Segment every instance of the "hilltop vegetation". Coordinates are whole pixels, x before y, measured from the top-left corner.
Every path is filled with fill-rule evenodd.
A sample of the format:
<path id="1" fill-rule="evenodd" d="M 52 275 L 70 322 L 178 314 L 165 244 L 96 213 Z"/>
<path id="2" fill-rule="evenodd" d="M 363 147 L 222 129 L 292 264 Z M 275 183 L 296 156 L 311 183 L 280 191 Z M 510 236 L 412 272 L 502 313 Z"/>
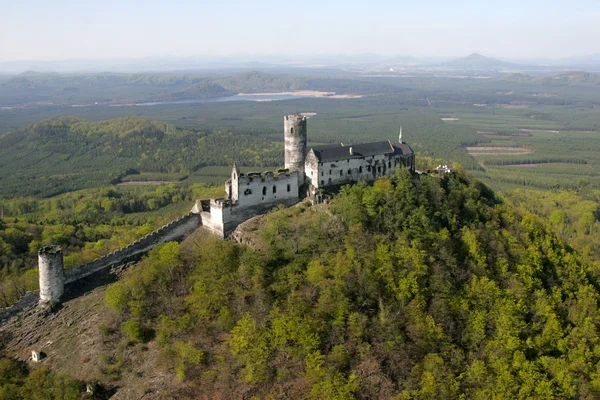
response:
<path id="1" fill-rule="evenodd" d="M 597 378 L 598 276 L 600 264 L 578 254 L 532 214 L 519 214 L 513 207 L 500 201 L 491 190 L 460 172 L 440 179 L 423 175 L 417 182 L 403 170 L 390 179 L 381 179 L 372 187 L 361 184 L 345 188 L 329 208 L 300 206 L 269 213 L 257 232 L 256 250 L 207 237 L 183 248 L 171 243 L 153 250 L 146 260 L 128 272 L 124 280 L 109 287 L 104 301 L 114 314 L 112 340 L 135 344 L 156 336 L 171 369 L 189 389 L 181 389 L 175 396 L 342 399 L 359 398 L 436 399 L 475 398 L 594 398 L 600 395 L 600 383 Z M 113 355 L 126 367 L 127 354 L 121 349 Z"/>

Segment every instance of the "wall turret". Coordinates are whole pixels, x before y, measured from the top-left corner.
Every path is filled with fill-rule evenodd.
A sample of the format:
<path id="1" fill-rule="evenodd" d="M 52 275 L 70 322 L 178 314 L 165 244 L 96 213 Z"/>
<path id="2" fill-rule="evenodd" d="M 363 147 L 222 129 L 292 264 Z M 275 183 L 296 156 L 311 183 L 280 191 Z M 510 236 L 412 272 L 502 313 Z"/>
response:
<path id="1" fill-rule="evenodd" d="M 284 117 L 284 129 L 285 151 L 285 168 L 291 172 L 296 171 L 298 172 L 298 185 L 300 186 L 304 184 L 305 174 L 305 162 L 307 142 L 307 117 L 299 114 L 295 114 L 293 115 L 288 115 Z"/>
<path id="2" fill-rule="evenodd" d="M 41 303 L 53 301 L 55 302 L 59 301 L 64 292 L 65 279 L 62 249 L 58 246 L 50 246 L 39 249 L 38 254 L 39 280 L 39 295 Z"/>

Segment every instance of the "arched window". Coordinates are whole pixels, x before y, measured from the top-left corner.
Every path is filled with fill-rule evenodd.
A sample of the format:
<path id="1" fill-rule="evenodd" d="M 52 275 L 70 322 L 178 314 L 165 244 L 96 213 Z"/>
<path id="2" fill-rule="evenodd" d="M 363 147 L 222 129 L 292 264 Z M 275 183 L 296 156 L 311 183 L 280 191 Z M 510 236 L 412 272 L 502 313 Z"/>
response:
<path id="1" fill-rule="evenodd" d="M 266 186 L 264 186 L 262 192 L 262 193 L 264 197 L 267 193 L 267 189 Z"/>
<path id="2" fill-rule="evenodd" d="M 291 127 L 290 132 L 291 133 L 293 134 L 294 133 L 294 129 L 295 128 Z"/>
<path id="3" fill-rule="evenodd" d="M 273 188 L 273 192 L 275 195 L 276 191 L 276 187 L 274 184 Z"/>

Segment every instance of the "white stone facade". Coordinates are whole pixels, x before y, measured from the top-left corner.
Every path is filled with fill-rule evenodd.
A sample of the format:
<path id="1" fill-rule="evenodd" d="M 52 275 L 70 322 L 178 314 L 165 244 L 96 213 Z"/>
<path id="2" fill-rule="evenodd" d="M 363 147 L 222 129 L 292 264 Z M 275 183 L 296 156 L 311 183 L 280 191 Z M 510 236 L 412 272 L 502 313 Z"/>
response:
<path id="1" fill-rule="evenodd" d="M 398 167 L 411 169 L 414 164 L 414 153 L 407 156 L 399 155 L 375 155 L 358 158 L 351 158 L 325 162 L 320 162 L 312 152 L 309 152 L 305 168 L 307 181 L 314 189 L 325 188 L 331 186 L 337 186 L 354 183 L 360 181 L 372 182 L 384 176 L 391 176 Z"/>
<path id="2" fill-rule="evenodd" d="M 318 146 L 306 151 L 307 136 L 306 117 L 301 115 L 292 115 L 284 117 L 285 163 L 286 169 L 273 172 L 243 174 L 234 162 L 231 178 L 226 184 L 227 198 L 206 200 L 198 203 L 195 208 L 201 211 L 202 224 L 221 237 L 227 237 L 239 224 L 256 215 L 264 213 L 278 204 L 292 205 L 298 202 L 303 193 L 314 194 L 321 189 L 334 189 L 342 185 L 363 181 L 372 182 L 381 177 L 392 175 L 397 168 L 406 168 L 413 172 L 415 168 L 415 159 L 413 150 L 405 142 L 393 143 L 389 141 L 376 142 L 349 146 L 338 145 Z"/>

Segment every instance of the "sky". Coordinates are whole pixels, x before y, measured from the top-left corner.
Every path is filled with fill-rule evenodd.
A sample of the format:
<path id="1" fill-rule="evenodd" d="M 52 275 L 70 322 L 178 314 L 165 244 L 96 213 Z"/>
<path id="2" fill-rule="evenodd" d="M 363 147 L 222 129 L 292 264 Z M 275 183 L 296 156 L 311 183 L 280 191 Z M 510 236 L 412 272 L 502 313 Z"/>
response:
<path id="1" fill-rule="evenodd" d="M 284 54 L 294 56 L 373 53 L 387 55 L 408 55 L 418 57 L 438 56 L 443 57 L 462 56 L 477 52 L 488 56 L 510 58 L 556 58 L 600 53 L 600 0 L 536 0 L 468 1 L 456 0 L 430 1 L 424 0 L 402 1 L 305 0 L 301 1 L 231 0 L 0 0 L 0 61 L 135 58 L 151 56 L 187 56 L 198 55 L 221 56 L 244 54 Z"/>

